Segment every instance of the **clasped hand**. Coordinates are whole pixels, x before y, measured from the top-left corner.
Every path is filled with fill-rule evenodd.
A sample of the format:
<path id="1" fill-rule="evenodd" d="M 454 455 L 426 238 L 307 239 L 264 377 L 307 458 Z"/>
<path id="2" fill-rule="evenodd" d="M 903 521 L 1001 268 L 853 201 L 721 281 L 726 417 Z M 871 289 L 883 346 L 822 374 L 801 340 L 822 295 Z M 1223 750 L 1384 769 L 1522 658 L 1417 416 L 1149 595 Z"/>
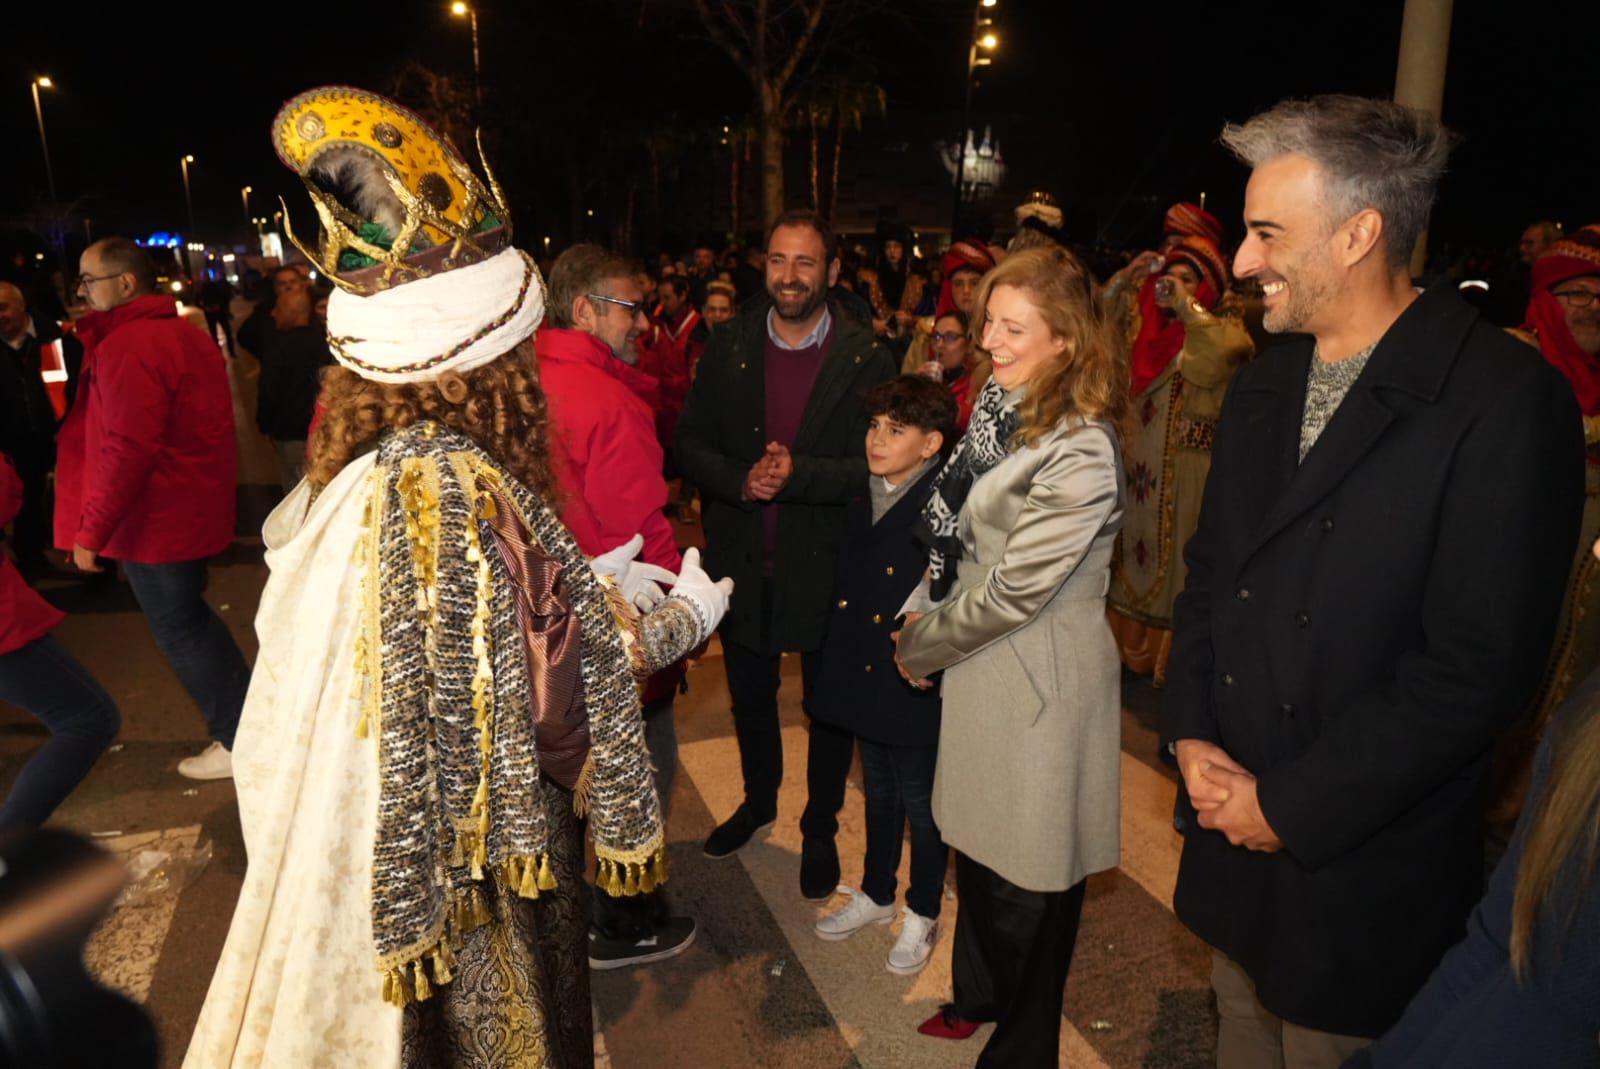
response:
<path id="1" fill-rule="evenodd" d="M 743 497 L 747 500 L 768 502 L 773 500 L 793 475 L 793 458 L 788 448 L 775 440 L 767 445 L 765 454 L 750 469 L 742 489 Z"/>
<path id="2" fill-rule="evenodd" d="M 899 651 L 899 644 L 904 627 L 908 627 L 927 614 L 920 612 L 906 612 L 904 618 L 904 624 L 902 630 L 891 632 L 890 639 L 896 643 L 895 665 L 903 679 L 918 689 L 929 689 L 933 683 L 928 679 L 916 677 L 909 672 L 901 658 Z"/>
<path id="3" fill-rule="evenodd" d="M 1276 852 L 1283 844 L 1266 820 L 1259 803 L 1256 777 L 1235 761 L 1219 746 L 1203 740 L 1186 739 L 1176 742 L 1176 755 L 1189 799 L 1195 809 L 1201 827 L 1221 831 L 1231 844 L 1260 852 Z"/>

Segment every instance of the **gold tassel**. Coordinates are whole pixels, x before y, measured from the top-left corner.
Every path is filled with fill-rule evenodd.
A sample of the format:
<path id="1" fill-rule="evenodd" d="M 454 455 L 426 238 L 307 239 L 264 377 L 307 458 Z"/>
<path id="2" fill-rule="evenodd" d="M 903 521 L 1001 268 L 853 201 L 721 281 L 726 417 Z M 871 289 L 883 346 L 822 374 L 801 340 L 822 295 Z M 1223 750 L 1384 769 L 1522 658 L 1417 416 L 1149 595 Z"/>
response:
<path id="1" fill-rule="evenodd" d="M 539 889 L 537 877 L 537 866 L 530 857 L 524 867 L 520 884 L 517 889 L 518 894 L 523 898 L 536 899 L 539 895 Z"/>
<path id="2" fill-rule="evenodd" d="M 557 881 L 552 871 L 547 852 L 540 861 L 537 883 L 540 890 L 554 890 L 557 886 Z"/>
<path id="3" fill-rule="evenodd" d="M 433 967 L 435 983 L 442 985 L 450 983 L 453 978 L 452 972 L 449 966 L 447 950 L 442 943 L 433 953 Z"/>
<path id="4" fill-rule="evenodd" d="M 667 856 L 664 845 L 654 858 L 656 870 L 656 881 L 658 885 L 663 884 L 667 881 L 668 877 L 667 870 Z"/>
<path id="5" fill-rule="evenodd" d="M 365 707 L 364 707 L 356 728 L 356 738 L 362 740 L 369 738 L 369 719 Z"/>
<path id="6" fill-rule="evenodd" d="M 392 970 L 384 973 L 382 996 L 386 1003 L 403 1006 L 403 998 L 398 1000 L 394 976 Z"/>
<path id="7" fill-rule="evenodd" d="M 637 875 L 638 865 L 634 863 L 630 863 L 625 866 L 627 875 L 624 890 L 625 896 L 635 896 L 639 894 L 640 888 Z"/>
<path id="8" fill-rule="evenodd" d="M 646 862 L 640 869 L 639 886 L 640 893 L 649 894 L 656 890 L 657 884 L 650 863 Z"/>
<path id="9" fill-rule="evenodd" d="M 426 975 L 426 970 L 422 961 L 418 960 L 414 965 L 415 989 L 417 1001 L 424 1001 L 431 997 L 432 990 Z"/>

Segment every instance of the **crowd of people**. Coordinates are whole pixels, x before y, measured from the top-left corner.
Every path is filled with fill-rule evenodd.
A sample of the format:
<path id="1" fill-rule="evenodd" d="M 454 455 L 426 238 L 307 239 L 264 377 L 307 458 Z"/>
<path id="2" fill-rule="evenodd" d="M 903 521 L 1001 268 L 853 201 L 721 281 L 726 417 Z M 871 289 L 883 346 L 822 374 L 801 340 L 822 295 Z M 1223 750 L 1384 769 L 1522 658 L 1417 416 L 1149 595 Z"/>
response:
<path id="1" fill-rule="evenodd" d="M 0 510 L 14 559 L 0 558 L 0 693 L 51 731 L 10 789 L 0 822 L 42 824 L 118 733 L 118 706 L 52 631 L 62 616 L 30 588 L 52 545 L 85 576 L 120 568 L 213 741 L 178 771 L 235 781 L 250 867 L 185 1065 L 590 1066 L 589 971 L 647 964 L 688 950 L 699 926 L 667 902 L 666 825 L 677 765 L 674 706 L 688 659 L 719 638 L 742 777 L 742 803 L 702 844 L 709 859 L 731 858 L 775 822 L 785 773 L 778 700 L 783 654 L 798 654 L 807 737 L 797 882 L 825 942 L 900 922 L 885 968 L 914 976 L 934 954 L 952 852 L 957 900 L 950 999 L 918 1031 L 959 1042 L 993 1021 L 979 1067 L 1054 1066 L 1087 878 L 1119 864 L 1123 673 L 1145 674 L 1162 693 L 1161 746 L 1178 777 L 1176 916 L 1211 948 L 1220 1067 L 1591 1065 L 1600 1024 L 1600 674 L 1600 229 L 1528 228 L 1524 309 L 1498 324 L 1472 285 L 1412 278 L 1408 265 L 1445 166 L 1450 137 L 1434 118 L 1387 102 L 1338 96 L 1284 103 L 1221 134 L 1249 170 L 1241 243 L 1198 204 L 1172 206 L 1161 245 L 1110 266 L 1074 247 L 1049 196 L 1030 197 L 1005 245 L 969 235 L 925 261 L 912 231 L 892 225 L 852 242 L 811 211 L 781 214 L 754 248 L 702 246 L 648 264 L 584 243 L 541 265 L 516 247 L 503 201 L 419 116 L 377 96 L 338 86 L 296 96 L 274 121 L 276 148 L 336 224 L 273 273 L 236 333 L 225 284 L 206 298 L 209 333 L 183 321 L 143 248 L 113 237 L 83 252 L 73 323 L 31 316 L 21 290 L 0 284 Z M 234 538 L 235 432 L 228 363 L 234 343 L 259 364 L 257 427 L 273 444 L 285 495 L 263 528 L 267 567 L 253 669 L 203 597 L 208 559 Z M 860 887 L 840 883 L 839 818 L 859 758 L 867 829 Z M 420 212 L 424 183 L 402 141 L 450 159 L 448 208 Z M 1484 894 L 1489 821 L 1515 826 Z M 703 525 L 705 550 L 680 549 L 673 519 Z M 909 887 L 896 887 L 909 830 Z"/>

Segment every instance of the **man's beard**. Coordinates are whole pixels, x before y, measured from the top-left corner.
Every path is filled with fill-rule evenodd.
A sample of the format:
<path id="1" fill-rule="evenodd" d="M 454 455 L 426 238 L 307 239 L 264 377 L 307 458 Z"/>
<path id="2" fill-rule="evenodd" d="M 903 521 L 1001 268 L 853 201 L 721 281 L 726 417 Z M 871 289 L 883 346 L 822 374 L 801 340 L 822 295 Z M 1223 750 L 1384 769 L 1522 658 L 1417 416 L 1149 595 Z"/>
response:
<path id="1" fill-rule="evenodd" d="M 783 287 L 775 289 L 769 288 L 769 294 L 772 298 L 779 317 L 787 321 L 798 322 L 808 319 L 825 300 L 825 295 L 822 291 L 803 286 L 799 294 L 791 293 L 785 296 Z"/>

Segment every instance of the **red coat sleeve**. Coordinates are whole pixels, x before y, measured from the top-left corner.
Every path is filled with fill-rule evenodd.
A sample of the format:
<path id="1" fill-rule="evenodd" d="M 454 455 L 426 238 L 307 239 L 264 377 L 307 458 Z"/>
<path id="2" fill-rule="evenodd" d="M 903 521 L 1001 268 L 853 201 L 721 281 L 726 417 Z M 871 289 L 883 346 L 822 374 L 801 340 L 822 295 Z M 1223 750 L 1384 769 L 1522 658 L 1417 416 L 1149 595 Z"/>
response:
<path id="1" fill-rule="evenodd" d="M 0 527 L 10 523 L 20 511 L 22 501 L 23 485 L 16 473 L 13 465 L 8 456 L 0 453 Z"/>
<path id="2" fill-rule="evenodd" d="M 102 352 L 96 362 L 93 384 L 100 428 L 98 456 L 89 458 L 88 468 L 94 473 L 82 506 L 80 528 L 74 540 L 89 550 L 102 550 L 113 533 L 141 497 L 161 449 L 175 390 L 174 371 L 157 347 L 146 349 L 131 338 L 133 345 L 117 345 L 111 352 Z"/>
<path id="3" fill-rule="evenodd" d="M 663 453 L 655 434 L 650 413 L 640 404 L 609 406 L 593 426 L 582 473 L 581 495 L 599 528 L 602 551 L 612 549 L 641 533 L 645 539 L 639 559 L 677 572 L 682 564 L 672 528 L 662 511 L 667 502 L 667 487 L 662 473 Z"/>

